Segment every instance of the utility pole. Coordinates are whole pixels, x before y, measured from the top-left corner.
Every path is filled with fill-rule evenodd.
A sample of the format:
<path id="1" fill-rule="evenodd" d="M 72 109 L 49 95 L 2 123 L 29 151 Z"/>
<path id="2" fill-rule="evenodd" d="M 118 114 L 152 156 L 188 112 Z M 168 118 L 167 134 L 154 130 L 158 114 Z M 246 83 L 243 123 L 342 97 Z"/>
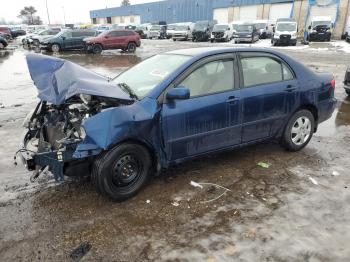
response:
<path id="1" fill-rule="evenodd" d="M 49 26 L 50 24 L 50 18 L 49 13 L 47 0 L 45 0 L 46 4 L 47 15 L 48 21 Z"/>
<path id="2" fill-rule="evenodd" d="M 66 25 L 66 19 L 64 6 L 62 6 L 63 13 L 64 21 L 64 25 Z"/>

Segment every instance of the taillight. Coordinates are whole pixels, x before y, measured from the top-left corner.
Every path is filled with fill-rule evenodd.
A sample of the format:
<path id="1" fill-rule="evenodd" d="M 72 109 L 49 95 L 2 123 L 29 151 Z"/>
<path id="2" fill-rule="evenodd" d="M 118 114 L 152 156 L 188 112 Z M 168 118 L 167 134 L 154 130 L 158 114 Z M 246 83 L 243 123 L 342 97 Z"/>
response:
<path id="1" fill-rule="evenodd" d="M 332 90 L 335 90 L 336 84 L 335 79 L 333 78 L 330 83 L 332 88 L 334 89 Z"/>

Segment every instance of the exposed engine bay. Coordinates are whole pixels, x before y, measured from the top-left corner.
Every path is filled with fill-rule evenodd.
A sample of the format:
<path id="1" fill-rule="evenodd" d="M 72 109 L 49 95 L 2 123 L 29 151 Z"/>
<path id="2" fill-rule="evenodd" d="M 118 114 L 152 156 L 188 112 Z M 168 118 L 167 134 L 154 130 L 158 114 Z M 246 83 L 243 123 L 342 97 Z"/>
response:
<path id="1" fill-rule="evenodd" d="M 85 138 L 86 134 L 82 125 L 84 120 L 97 114 L 108 108 L 126 105 L 130 103 L 125 101 L 122 102 L 116 98 L 112 98 L 80 94 L 72 97 L 63 104 L 58 105 L 50 104 L 44 101 L 40 102 L 33 111 L 28 114 L 23 124 L 28 130 L 24 138 L 22 147 L 19 151 L 24 159 L 29 170 L 35 170 L 36 177 L 47 166 L 55 165 L 62 171 L 54 173 L 62 174 L 59 179 L 55 177 L 58 180 L 63 179 L 64 164 L 62 159 L 72 159 L 72 156 L 78 144 Z M 61 166 L 58 164 L 61 160 Z"/>
<path id="2" fill-rule="evenodd" d="M 37 152 L 48 152 L 54 150 L 58 150 L 65 146 L 65 145 L 78 142 L 85 138 L 85 132 L 82 126 L 83 120 L 99 113 L 105 109 L 112 107 L 117 107 L 121 105 L 120 101 L 118 99 L 85 95 L 73 96 L 63 104 L 59 105 L 48 104 L 45 102 L 40 102 L 36 108 L 26 119 L 24 125 L 35 135 L 30 139 L 38 139 Z"/>

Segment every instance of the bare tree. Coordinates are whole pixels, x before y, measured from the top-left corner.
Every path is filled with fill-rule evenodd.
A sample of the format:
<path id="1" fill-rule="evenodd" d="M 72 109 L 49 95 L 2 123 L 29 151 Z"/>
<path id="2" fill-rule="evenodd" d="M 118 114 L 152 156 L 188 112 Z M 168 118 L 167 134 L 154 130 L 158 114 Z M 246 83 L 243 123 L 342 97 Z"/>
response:
<path id="1" fill-rule="evenodd" d="M 37 10 L 32 6 L 29 6 L 25 7 L 21 10 L 19 15 L 17 16 L 23 20 L 23 22 L 28 24 L 31 25 L 41 24 L 42 22 L 39 16 L 35 16 L 35 13 L 37 13 Z"/>
<path id="2" fill-rule="evenodd" d="M 121 4 L 121 6 L 130 6 L 130 1 L 128 0 L 123 0 Z"/>

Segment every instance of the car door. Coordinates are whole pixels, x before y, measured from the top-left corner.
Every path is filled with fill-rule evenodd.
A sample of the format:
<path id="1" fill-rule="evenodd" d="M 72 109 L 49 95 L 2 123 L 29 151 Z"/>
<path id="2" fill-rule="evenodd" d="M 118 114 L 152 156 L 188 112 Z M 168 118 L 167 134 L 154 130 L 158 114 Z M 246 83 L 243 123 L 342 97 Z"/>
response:
<path id="1" fill-rule="evenodd" d="M 299 85 L 294 73 L 290 67 L 282 60 L 276 56 L 268 53 L 246 52 L 241 52 L 239 61 L 241 81 L 242 119 L 242 143 L 250 142 L 256 140 L 268 138 L 276 134 L 283 126 L 286 120 L 296 109 L 300 103 L 299 92 Z"/>
<path id="2" fill-rule="evenodd" d="M 60 36 L 61 40 L 61 47 L 64 49 L 62 50 L 71 49 L 73 45 L 72 38 L 72 33 L 71 31 L 67 31 L 65 32 Z"/>
<path id="3" fill-rule="evenodd" d="M 233 54 L 228 54 L 208 58 L 200 61 L 194 65 L 176 80 L 174 84 L 171 88 L 186 87 L 189 89 L 191 94 L 189 99 L 183 100 L 166 101 L 163 105 L 161 116 L 161 123 L 164 145 L 168 160 L 172 160 L 181 159 L 201 154 L 207 152 L 239 144 L 241 141 L 241 131 L 240 90 L 234 88 L 238 85 L 238 70 L 236 70 L 236 60 Z"/>
<path id="4" fill-rule="evenodd" d="M 88 36 L 83 31 L 79 31 L 77 30 L 72 32 L 72 36 L 71 40 L 72 44 L 71 49 L 83 49 L 84 45 L 83 39 Z"/>

